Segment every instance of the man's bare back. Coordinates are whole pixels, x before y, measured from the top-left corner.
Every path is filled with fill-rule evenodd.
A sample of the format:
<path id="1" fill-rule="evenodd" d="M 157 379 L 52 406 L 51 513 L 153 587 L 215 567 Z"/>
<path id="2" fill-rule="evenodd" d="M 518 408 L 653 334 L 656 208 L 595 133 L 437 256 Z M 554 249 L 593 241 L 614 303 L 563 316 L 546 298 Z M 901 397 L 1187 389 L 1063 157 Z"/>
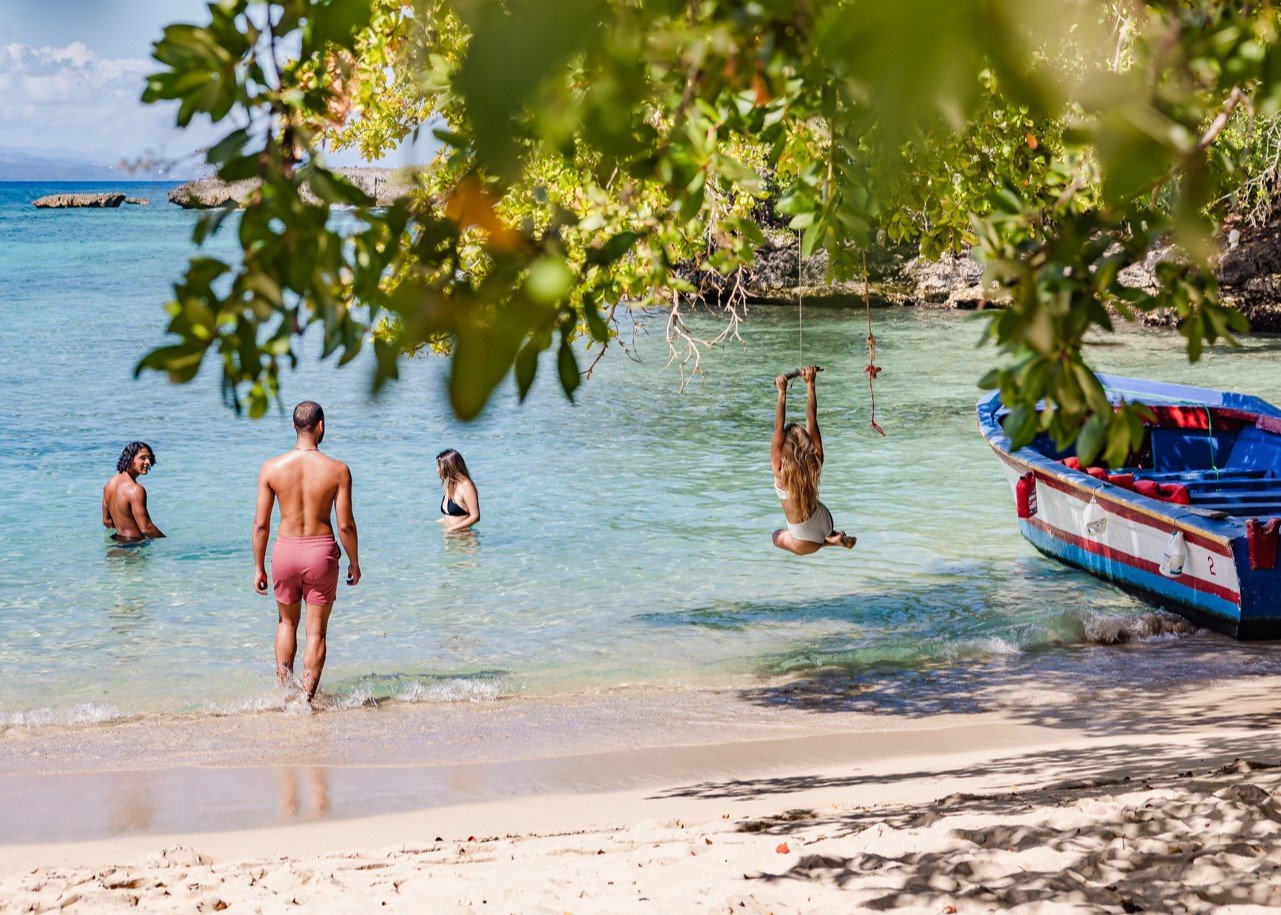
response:
<path id="1" fill-rule="evenodd" d="M 346 550 L 349 562 L 347 584 L 354 587 L 360 580 L 357 533 L 352 506 L 352 476 L 347 465 L 318 451 L 324 436 L 324 415 L 320 405 L 306 400 L 294 409 L 294 426 L 298 437 L 294 448 L 265 462 L 260 469 L 252 539 L 256 566 L 254 584 L 257 593 L 267 594 L 266 552 L 274 505 L 280 503 L 280 527 L 272 553 L 271 570 L 278 610 L 276 645 L 277 675 L 282 686 L 291 682 L 302 603 L 307 603 L 307 645 L 304 661 L 303 691 L 308 701 L 315 695 L 326 656 L 327 623 L 336 594 L 340 554 L 330 516 L 337 516 L 337 535 Z"/>
<path id="2" fill-rule="evenodd" d="M 147 508 L 147 499 L 144 487 L 136 481 L 138 477 L 147 474 L 156 461 L 151 447 L 141 442 L 133 442 L 126 446 L 117 464 L 117 473 L 104 485 L 102 503 L 102 522 L 104 527 L 114 530 L 113 539 L 125 544 L 165 536 L 150 518 Z"/>
<path id="3" fill-rule="evenodd" d="M 263 463 L 260 473 L 260 485 L 269 488 L 279 506 L 280 522 L 277 535 L 287 537 L 314 537 L 334 534 L 331 519 L 340 490 L 345 484 L 348 497 L 350 493 L 350 473 L 347 465 L 316 450 L 295 448 Z"/>

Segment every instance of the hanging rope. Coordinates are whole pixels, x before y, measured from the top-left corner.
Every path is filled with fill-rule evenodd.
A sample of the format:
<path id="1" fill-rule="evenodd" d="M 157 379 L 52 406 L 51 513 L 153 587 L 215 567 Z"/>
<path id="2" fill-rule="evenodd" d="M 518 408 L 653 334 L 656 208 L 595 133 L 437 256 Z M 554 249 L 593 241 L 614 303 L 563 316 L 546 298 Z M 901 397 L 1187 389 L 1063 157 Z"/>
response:
<path id="1" fill-rule="evenodd" d="M 804 366 L 803 345 L 803 302 L 802 279 L 802 241 L 802 232 L 797 229 L 798 243 L 797 280 L 798 314 L 798 366 Z"/>
<path id="2" fill-rule="evenodd" d="M 876 405 L 874 383 L 876 378 L 882 370 L 876 363 L 877 352 L 876 341 L 873 331 L 869 297 L 868 298 L 869 277 L 866 260 L 865 250 L 862 257 L 864 277 L 863 294 L 867 324 L 867 335 L 866 340 L 869 352 L 868 363 L 864 370 L 868 378 L 871 407 L 871 427 L 882 436 L 886 435 L 886 431 L 876 422 Z"/>
<path id="3" fill-rule="evenodd" d="M 798 361 L 800 365 L 804 366 L 803 343 L 803 297 L 801 283 L 802 279 L 801 270 L 802 265 L 801 256 L 801 234 L 798 230 L 798 255 L 797 278 L 798 322 Z M 790 382 L 801 376 L 802 370 L 798 368 L 784 373 L 784 377 Z M 821 372 L 823 368 L 814 365 L 815 372 Z"/>

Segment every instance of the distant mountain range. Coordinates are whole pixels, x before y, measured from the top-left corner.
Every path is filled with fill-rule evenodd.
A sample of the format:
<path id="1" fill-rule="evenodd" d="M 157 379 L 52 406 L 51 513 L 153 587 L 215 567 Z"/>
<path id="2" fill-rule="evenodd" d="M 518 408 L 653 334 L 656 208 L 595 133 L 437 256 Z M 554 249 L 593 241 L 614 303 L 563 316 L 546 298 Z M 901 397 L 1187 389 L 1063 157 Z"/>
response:
<path id="1" fill-rule="evenodd" d="M 22 149 L 0 147 L 0 181 L 119 181 L 184 180 L 194 177 L 194 170 L 188 166 L 163 173 L 155 169 L 128 170 L 121 163 L 122 157 L 115 158 L 109 153 L 84 154 L 67 151 Z"/>

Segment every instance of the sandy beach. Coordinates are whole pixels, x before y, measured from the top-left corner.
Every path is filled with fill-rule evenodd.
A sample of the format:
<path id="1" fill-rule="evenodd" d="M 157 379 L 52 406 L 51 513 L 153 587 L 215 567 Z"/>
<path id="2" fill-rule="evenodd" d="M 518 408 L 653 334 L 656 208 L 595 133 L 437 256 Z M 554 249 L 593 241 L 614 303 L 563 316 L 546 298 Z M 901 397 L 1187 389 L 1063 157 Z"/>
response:
<path id="1" fill-rule="evenodd" d="M 781 716 L 761 711 L 755 739 L 669 742 L 681 733 L 724 737 L 696 715 L 680 715 L 654 747 L 569 739 L 562 754 L 379 766 L 371 757 L 387 748 L 352 751 L 355 718 L 341 723 L 350 738 L 295 766 L 201 763 L 100 771 L 87 747 L 113 739 L 112 728 L 78 732 L 79 756 L 54 732 L 26 737 L 27 759 L 59 754 L 59 764 L 3 778 L 9 839 L 0 854 L 0 911 L 287 911 L 303 905 L 330 911 L 592 912 L 709 910 L 755 912 L 849 911 L 858 908 L 915 911 L 1243 911 L 1281 906 L 1275 878 L 1281 862 L 1281 739 L 1275 734 L 1277 679 L 1262 677 L 1154 692 L 1125 706 L 1121 696 L 1013 693 L 1006 711 L 904 718 Z M 477 712 L 495 720 L 551 714 L 535 705 Z M 82 823 L 80 839 L 51 841 L 50 823 Z M 388 725 L 407 736 L 413 715 L 434 716 L 439 709 L 416 709 Z M 574 713 L 589 722 L 611 704 L 582 702 Z M 273 717 L 238 723 L 250 743 Z M 693 695 L 688 703 L 710 715 L 718 698 Z M 788 735 L 762 737 L 772 718 Z"/>

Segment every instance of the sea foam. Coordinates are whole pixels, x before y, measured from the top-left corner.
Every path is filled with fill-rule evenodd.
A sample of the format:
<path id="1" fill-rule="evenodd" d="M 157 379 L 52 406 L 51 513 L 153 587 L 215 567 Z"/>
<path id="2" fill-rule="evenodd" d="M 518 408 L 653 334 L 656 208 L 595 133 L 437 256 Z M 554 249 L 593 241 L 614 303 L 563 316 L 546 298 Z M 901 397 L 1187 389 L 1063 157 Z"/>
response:
<path id="1" fill-rule="evenodd" d="M 1136 615 L 1083 614 L 1080 618 L 1084 636 L 1087 641 L 1099 644 L 1118 644 L 1180 638 L 1195 634 L 1201 630 L 1185 618 L 1158 610 Z"/>
<path id="2" fill-rule="evenodd" d="M 85 703 L 65 708 L 39 708 L 8 711 L 0 711 L 0 729 L 92 725 L 121 720 L 127 716 L 116 706 L 103 703 Z"/>

